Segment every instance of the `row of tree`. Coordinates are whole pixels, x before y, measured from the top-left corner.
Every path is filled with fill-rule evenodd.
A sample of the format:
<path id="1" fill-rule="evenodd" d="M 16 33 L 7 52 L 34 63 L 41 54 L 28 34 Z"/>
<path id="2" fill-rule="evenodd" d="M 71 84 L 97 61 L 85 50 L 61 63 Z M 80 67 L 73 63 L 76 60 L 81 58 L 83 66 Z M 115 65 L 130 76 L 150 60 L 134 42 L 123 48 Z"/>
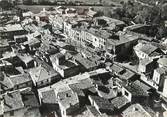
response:
<path id="1" fill-rule="evenodd" d="M 11 3 L 7 1 L 3 1 L 5 0 L 1 1 L 0 2 L 0 8 L 2 8 L 4 10 L 11 10 L 12 9 L 14 5 Z"/>
<path id="2" fill-rule="evenodd" d="M 167 29 L 166 29 L 164 21 L 167 20 L 167 6 L 164 2 L 163 4 L 161 3 L 150 6 L 142 5 L 141 4 L 136 2 L 129 1 L 127 2 L 121 2 L 122 6 L 114 10 L 114 12 L 110 13 L 109 12 L 110 17 L 111 17 L 124 21 L 127 25 L 131 25 L 133 23 L 131 22 L 138 24 L 147 24 L 157 26 L 157 35 L 156 33 L 157 38 L 161 38 L 165 36 L 167 36 Z"/>

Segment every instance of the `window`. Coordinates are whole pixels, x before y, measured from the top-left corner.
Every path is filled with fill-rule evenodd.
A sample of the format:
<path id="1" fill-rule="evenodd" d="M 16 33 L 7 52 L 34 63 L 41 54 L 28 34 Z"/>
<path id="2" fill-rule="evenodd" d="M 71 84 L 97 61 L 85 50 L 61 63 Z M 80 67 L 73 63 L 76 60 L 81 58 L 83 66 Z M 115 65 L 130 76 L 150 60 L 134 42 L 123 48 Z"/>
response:
<path id="1" fill-rule="evenodd" d="M 11 111 L 10 114 L 10 116 L 14 116 L 14 111 Z"/>
<path id="2" fill-rule="evenodd" d="M 125 91 L 125 95 L 128 96 L 129 96 L 128 92 Z"/>
<path id="3" fill-rule="evenodd" d="M 137 108 L 135 108 L 135 111 L 139 111 L 139 109 Z"/>
<path id="4" fill-rule="evenodd" d="M 70 97 L 70 96 L 67 92 L 66 97 Z"/>
<path id="5" fill-rule="evenodd" d="M 157 83 L 159 80 L 158 76 L 156 79 Z"/>

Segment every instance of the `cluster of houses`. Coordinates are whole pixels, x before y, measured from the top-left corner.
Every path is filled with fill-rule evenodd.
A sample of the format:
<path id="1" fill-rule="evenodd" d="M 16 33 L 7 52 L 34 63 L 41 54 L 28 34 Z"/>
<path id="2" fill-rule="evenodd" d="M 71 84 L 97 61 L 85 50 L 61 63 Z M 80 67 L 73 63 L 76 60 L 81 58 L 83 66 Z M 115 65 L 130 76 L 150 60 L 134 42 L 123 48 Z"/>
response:
<path id="1" fill-rule="evenodd" d="M 35 14 L 30 11 L 22 13 L 22 17 L 19 17 L 15 14 L 8 14 L 13 18 L 3 24 L 0 28 L 0 117 L 58 117 L 56 116 L 65 117 L 75 116 L 78 117 L 82 116 L 91 117 L 167 117 L 167 58 L 166 54 L 167 46 L 167 39 L 164 38 L 158 41 L 154 38 L 153 34 L 148 33 L 153 27 L 148 25 L 140 24 L 136 24 L 128 27 L 124 22 L 119 20 L 100 15 L 91 8 L 87 9 L 80 9 L 68 8 L 60 6 L 49 10 L 43 9 L 40 13 Z"/>

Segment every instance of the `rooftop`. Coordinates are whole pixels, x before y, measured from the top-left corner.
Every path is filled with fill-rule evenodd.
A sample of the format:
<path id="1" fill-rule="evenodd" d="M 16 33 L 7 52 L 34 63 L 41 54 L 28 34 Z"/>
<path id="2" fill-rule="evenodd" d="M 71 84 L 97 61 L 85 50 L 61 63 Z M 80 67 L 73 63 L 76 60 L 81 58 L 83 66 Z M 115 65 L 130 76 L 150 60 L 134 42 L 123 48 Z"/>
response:
<path id="1" fill-rule="evenodd" d="M 59 67 L 62 69 L 66 69 L 71 68 L 79 65 L 75 62 L 76 61 L 69 59 L 64 60 L 63 62 L 59 63 Z M 60 53 L 56 53 L 58 54 L 53 55 L 52 54 L 50 58 L 53 63 L 55 63 L 57 58 L 60 58 L 64 56 L 65 58 L 65 55 Z"/>
<path id="2" fill-rule="evenodd" d="M 99 86 L 98 89 L 98 94 L 99 96 L 104 98 L 107 99 L 111 99 L 116 97 L 116 94 L 113 89 L 109 89 L 109 88 L 103 86 Z"/>
<path id="3" fill-rule="evenodd" d="M 72 106 L 76 106 L 74 105 L 79 104 L 79 99 L 77 93 L 73 92 L 72 90 L 68 90 L 68 91 L 63 92 L 63 95 L 62 93 L 60 97 L 59 95 L 59 98 L 58 103 L 66 109 L 70 108 Z"/>
<path id="4" fill-rule="evenodd" d="M 150 25 L 140 24 L 134 24 L 136 25 L 132 25 L 124 28 L 126 28 L 126 30 L 134 30 L 140 28 L 146 27 Z"/>
<path id="5" fill-rule="evenodd" d="M 7 40 L 7 39 L 2 40 L 4 39 L 0 39 L 0 48 L 9 46 L 9 44 Z"/>
<path id="6" fill-rule="evenodd" d="M 0 69 L 2 65 L 3 66 L 12 66 L 12 63 L 9 62 L 4 60 L 0 60 Z"/>
<path id="7" fill-rule="evenodd" d="M 167 67 L 167 58 L 160 58 L 157 62 L 161 65 L 162 65 Z"/>
<path id="8" fill-rule="evenodd" d="M 8 93 L 3 96 L 4 98 L 4 112 L 8 112 L 20 109 L 24 108 L 24 103 L 23 103 L 21 95 L 19 91 L 13 91 L 15 92 Z"/>
<path id="9" fill-rule="evenodd" d="M 167 68 L 165 67 L 161 67 L 156 69 L 155 70 L 161 75 L 163 75 L 167 74 Z"/>
<path id="10" fill-rule="evenodd" d="M 139 50 L 149 55 L 158 49 L 157 47 L 147 43 L 141 43 L 137 44 L 134 48 L 134 49 Z"/>
<path id="11" fill-rule="evenodd" d="M 39 39 L 35 38 L 33 38 L 29 40 L 25 42 L 24 41 L 24 45 L 34 46 L 35 45 L 40 43 Z"/>
<path id="12" fill-rule="evenodd" d="M 151 117 L 151 115 L 139 104 L 134 104 L 132 105 L 125 110 L 123 111 L 122 116 L 125 117 L 142 117 L 140 116 L 144 117 L 142 116 L 147 117 Z"/>
<path id="13" fill-rule="evenodd" d="M 119 35 L 119 38 L 117 39 L 113 37 L 112 36 L 107 39 L 108 48 L 109 47 L 111 46 L 109 45 L 115 45 L 116 46 L 130 42 L 137 40 L 139 40 L 139 38 L 140 37 L 129 34 L 123 34 Z"/>
<path id="14" fill-rule="evenodd" d="M 3 58 L 1 59 L 6 59 L 16 57 L 16 53 L 12 52 L 6 52 L 2 54 Z"/>
<path id="15" fill-rule="evenodd" d="M 33 61 L 33 57 L 29 56 L 31 55 L 23 54 L 17 54 L 17 55 L 21 60 L 22 61 L 25 63 L 29 63 L 29 62 Z"/>
<path id="16" fill-rule="evenodd" d="M 119 20 L 108 17 L 104 16 L 101 16 L 96 18 L 97 19 L 99 19 L 107 21 L 108 25 L 109 24 L 121 25 L 126 24 L 124 22 Z"/>
<path id="17" fill-rule="evenodd" d="M 122 79 L 129 80 L 133 78 L 135 78 L 133 77 L 137 74 L 128 69 L 125 69 L 121 72 L 120 72 L 118 76 Z"/>
<path id="18" fill-rule="evenodd" d="M 117 97 L 112 100 L 111 101 L 111 102 L 114 106 L 115 107 L 118 109 L 120 109 L 125 106 L 125 105 L 129 103 L 129 100 L 123 96 L 119 97 Z"/>
<path id="19" fill-rule="evenodd" d="M 147 65 L 153 62 L 153 61 L 147 58 L 140 60 L 140 64 L 143 65 Z"/>
<path id="20" fill-rule="evenodd" d="M 50 78 L 55 76 L 60 75 L 54 70 L 52 70 L 54 69 L 49 66 L 51 68 L 47 69 L 44 65 L 41 65 L 35 68 L 30 69 L 29 73 L 30 73 L 31 78 L 35 80 L 37 82 L 39 82 Z"/>
<path id="21" fill-rule="evenodd" d="M 30 78 L 29 74 L 24 73 L 24 74 L 17 75 L 13 76 L 10 76 L 10 79 L 11 81 L 14 85 L 15 86 L 26 83 L 31 82 L 31 78 Z"/>
<path id="22" fill-rule="evenodd" d="M 135 84 L 142 87 L 145 91 L 148 91 L 152 88 L 151 87 L 142 82 L 138 80 L 137 80 L 133 83 Z"/>
<path id="23" fill-rule="evenodd" d="M 50 89 L 52 90 L 47 90 L 49 91 L 42 92 L 42 102 L 46 104 L 57 104 L 58 102 L 57 98 L 56 100 L 56 95 L 54 90 Z"/>
<path id="24" fill-rule="evenodd" d="M 22 99 L 25 107 L 31 108 L 38 107 L 39 107 L 39 105 L 37 97 L 36 97 L 34 92 L 31 91 L 31 89 L 27 89 L 29 88 L 25 89 L 25 90 L 21 92 Z"/>
<path id="25" fill-rule="evenodd" d="M 124 70 L 124 68 L 116 64 L 114 64 L 109 68 L 114 72 L 119 73 Z"/>
<path id="26" fill-rule="evenodd" d="M 3 72 L 0 72 L 0 79 L 1 77 L 0 82 L 0 88 L 1 86 L 0 91 L 3 91 L 11 89 L 15 86 L 14 85 L 10 79 L 10 78 L 6 76 Z"/>
<path id="27" fill-rule="evenodd" d="M 97 63 L 96 65 L 95 61 L 92 61 L 88 59 L 83 57 L 79 54 L 78 54 L 75 56 L 74 57 L 76 60 L 77 61 L 87 69 L 89 69 L 97 67 Z"/>
<path id="28" fill-rule="evenodd" d="M 141 97 L 145 96 L 148 97 L 149 95 L 147 90 L 145 88 L 144 90 L 144 86 L 143 88 L 139 83 L 135 82 L 133 82 L 133 83 L 127 86 L 124 87 L 134 96 L 143 96 Z"/>
<path id="29" fill-rule="evenodd" d="M 101 97 L 95 96 L 89 96 L 94 102 L 95 103 L 98 105 L 99 109 L 108 109 L 113 111 L 114 109 L 114 108 L 113 104 L 108 101 L 109 100 Z"/>
<path id="30" fill-rule="evenodd" d="M 12 25 L 5 25 L 7 26 L 2 28 L 3 30 L 1 31 L 7 32 L 20 31 L 24 30 L 22 26 L 20 25 L 22 24 L 16 24 Z"/>
<path id="31" fill-rule="evenodd" d="M 101 116 L 100 115 L 100 114 L 94 106 L 87 106 L 87 110 L 95 117 Z"/>

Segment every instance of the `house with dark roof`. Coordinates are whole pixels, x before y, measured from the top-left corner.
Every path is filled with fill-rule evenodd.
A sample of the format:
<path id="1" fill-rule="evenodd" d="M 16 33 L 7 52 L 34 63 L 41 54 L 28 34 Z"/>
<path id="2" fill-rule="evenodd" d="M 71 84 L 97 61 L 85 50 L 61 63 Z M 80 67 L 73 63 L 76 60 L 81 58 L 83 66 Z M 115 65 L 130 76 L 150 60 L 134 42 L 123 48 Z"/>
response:
<path id="1" fill-rule="evenodd" d="M 127 98 L 129 102 L 134 103 L 139 102 L 137 103 L 144 104 L 148 104 L 149 96 L 149 90 L 152 88 L 148 86 L 141 82 L 137 80 L 136 81 L 122 87 L 122 95 Z"/>
<path id="2" fill-rule="evenodd" d="M 0 52 L 2 52 L 11 51 L 11 47 L 10 47 L 8 42 L 7 39 L 1 39 L 0 42 Z"/>
<path id="3" fill-rule="evenodd" d="M 100 114 L 101 114 L 105 113 L 110 115 L 114 114 L 114 105 L 113 104 L 108 101 L 110 100 L 101 97 L 95 96 L 88 95 L 90 96 L 88 97 L 91 104 L 91 105 L 95 107 Z"/>
<path id="4" fill-rule="evenodd" d="M 137 24 L 133 25 L 125 27 L 123 31 L 130 34 L 135 35 L 140 37 L 140 39 L 148 41 L 152 41 L 154 38 L 157 31 L 157 27 L 155 26 L 148 25 L 144 24 Z"/>
<path id="5" fill-rule="evenodd" d="M 48 113 L 47 111 L 51 112 L 57 112 L 59 110 L 58 97 L 57 99 L 56 93 L 54 89 L 55 88 L 50 87 L 52 86 L 48 86 L 43 88 L 38 89 L 38 96 L 40 103 L 40 104 L 42 107 L 43 113 L 47 112 Z M 46 109 L 47 107 L 47 110 Z"/>
<path id="6" fill-rule="evenodd" d="M 14 40 L 13 39 L 15 34 L 16 35 L 20 35 L 27 34 L 27 31 L 25 30 L 24 29 L 21 25 L 22 24 L 13 24 L 11 25 L 10 23 L 8 26 L 7 24 L 4 28 L 3 26 L 2 29 L 0 32 L 1 37 L 4 39 Z"/>
<path id="7" fill-rule="evenodd" d="M 14 67 L 13 66 L 12 63 L 9 62 L 5 60 L 0 60 L 0 69 L 3 70 L 10 68 Z"/>
<path id="8" fill-rule="evenodd" d="M 42 59 L 47 63 L 51 64 L 49 56 L 50 57 L 52 55 L 53 55 L 59 52 L 59 48 L 57 47 L 54 46 L 56 45 L 53 45 L 42 43 L 40 47 L 39 46 L 39 51 L 35 51 L 37 52 L 35 53 L 38 57 Z"/>
<path id="9" fill-rule="evenodd" d="M 3 95 L 2 95 L 1 99 L 2 97 L 2 106 L 0 108 L 3 112 L 3 116 L 7 117 L 11 116 L 16 117 L 22 117 L 24 116 L 27 117 L 29 116 L 34 117 L 32 116 L 36 117 L 40 117 L 41 115 L 39 110 L 39 106 L 37 98 L 36 98 L 34 93 L 28 89 L 24 89 L 26 90 L 20 91 L 16 90 L 18 91 L 9 92 Z"/>
<path id="10" fill-rule="evenodd" d="M 23 43 L 28 40 L 27 39 L 26 35 L 15 35 L 14 38 L 15 42 L 18 43 Z"/>
<path id="11" fill-rule="evenodd" d="M 113 63 L 109 68 L 112 73 L 122 80 L 128 82 L 135 81 L 138 77 L 138 75 L 132 71 L 125 67 L 120 65 L 121 64 Z"/>
<path id="12" fill-rule="evenodd" d="M 100 116 L 100 114 L 94 106 L 86 106 L 87 109 L 90 114 L 91 117 L 96 117 Z"/>
<path id="13" fill-rule="evenodd" d="M 117 27 L 122 27 L 122 29 L 125 24 L 124 22 L 119 20 L 108 17 L 104 16 L 99 16 L 101 17 L 96 17 L 95 19 L 95 23 L 98 23 L 96 25 L 108 26 L 109 27 L 113 26 L 113 30 L 114 29 Z M 103 23 L 104 22 L 106 23 Z"/>
<path id="14" fill-rule="evenodd" d="M 74 56 L 74 58 L 81 66 L 81 70 L 82 72 L 87 71 L 91 71 L 97 69 L 98 65 L 97 62 L 88 58 L 86 58 L 80 54 L 78 54 Z"/>
<path id="15" fill-rule="evenodd" d="M 2 94 L 6 92 L 7 91 L 9 91 L 13 89 L 14 87 L 14 85 L 11 81 L 9 77 L 8 78 L 4 72 L 0 72 L 0 94 Z"/>

